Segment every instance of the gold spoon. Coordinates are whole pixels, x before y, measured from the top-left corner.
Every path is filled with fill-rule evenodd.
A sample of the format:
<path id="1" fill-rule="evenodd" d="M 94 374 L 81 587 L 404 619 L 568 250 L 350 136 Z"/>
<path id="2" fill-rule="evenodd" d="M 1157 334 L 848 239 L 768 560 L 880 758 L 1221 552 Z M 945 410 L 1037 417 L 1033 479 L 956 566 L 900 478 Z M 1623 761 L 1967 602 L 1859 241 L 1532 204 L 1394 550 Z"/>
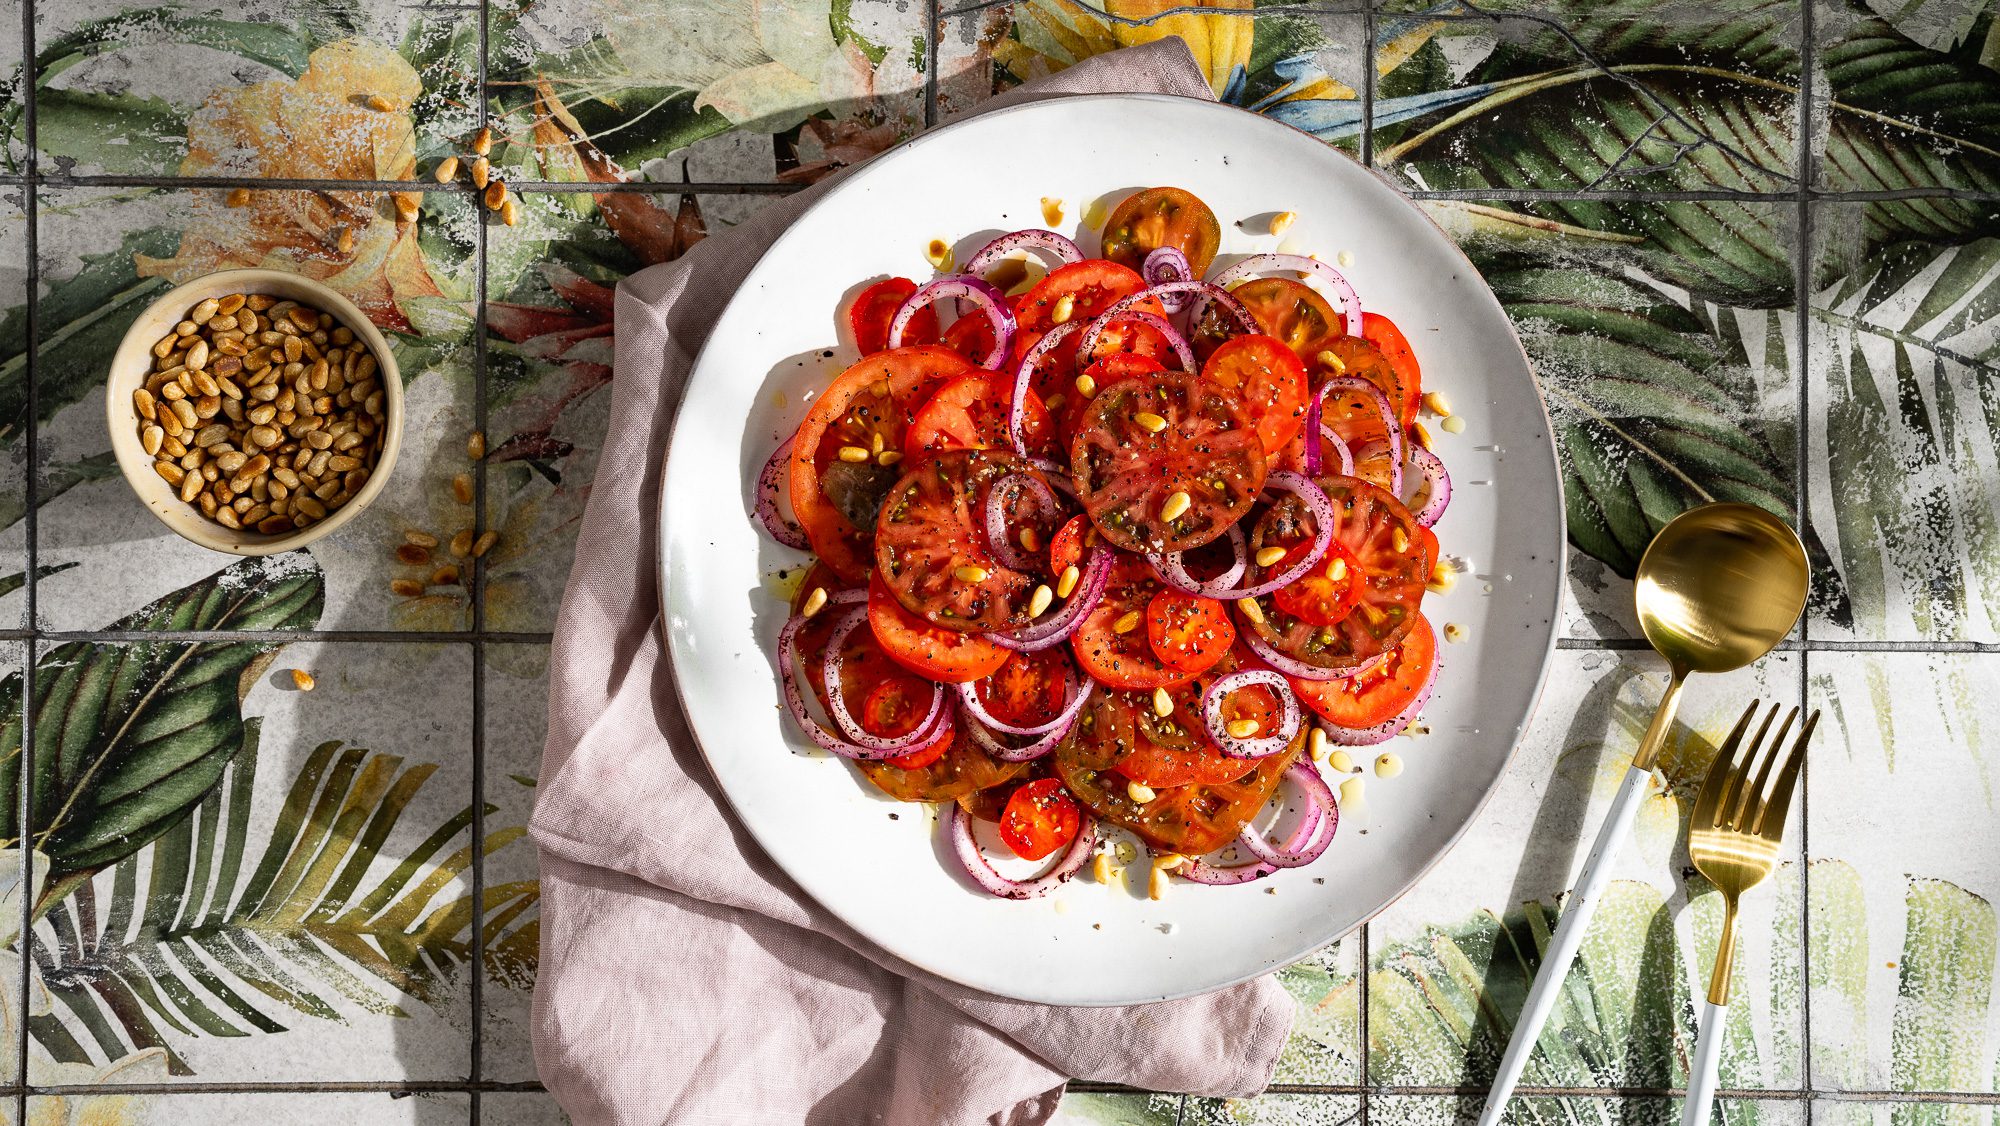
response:
<path id="1" fill-rule="evenodd" d="M 1628 833 L 1677 710 L 1683 685 L 1691 672 L 1720 673 L 1742 668 L 1765 655 L 1789 633 L 1802 611 L 1808 591 L 1809 567 L 1803 546 L 1792 527 L 1758 507 L 1736 503 L 1716 503 L 1685 511 L 1660 530 L 1640 560 L 1635 591 L 1639 622 L 1650 645 L 1670 663 L 1669 686 L 1641 742 L 1553 934 L 1497 1072 L 1479 1126 L 1497 1126 L 1558 995 L 1610 873 L 1609 858 Z"/>

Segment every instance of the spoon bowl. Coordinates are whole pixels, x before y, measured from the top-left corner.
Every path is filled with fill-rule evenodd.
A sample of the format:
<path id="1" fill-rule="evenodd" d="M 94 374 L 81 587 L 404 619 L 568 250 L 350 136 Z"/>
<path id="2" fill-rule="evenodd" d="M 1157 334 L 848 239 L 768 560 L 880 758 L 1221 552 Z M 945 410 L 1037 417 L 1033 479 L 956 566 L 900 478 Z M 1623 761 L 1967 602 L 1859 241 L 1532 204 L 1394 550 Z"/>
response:
<path id="1" fill-rule="evenodd" d="M 1691 509 L 1669 522 L 1649 545 L 1638 567 L 1635 592 L 1639 621 L 1647 641 L 1678 670 L 1709 673 L 1731 672 L 1764 656 L 1789 633 L 1803 609 L 1808 592 L 1809 568 L 1804 547 L 1792 527 L 1764 510 L 1748 504 L 1718 503 Z"/>

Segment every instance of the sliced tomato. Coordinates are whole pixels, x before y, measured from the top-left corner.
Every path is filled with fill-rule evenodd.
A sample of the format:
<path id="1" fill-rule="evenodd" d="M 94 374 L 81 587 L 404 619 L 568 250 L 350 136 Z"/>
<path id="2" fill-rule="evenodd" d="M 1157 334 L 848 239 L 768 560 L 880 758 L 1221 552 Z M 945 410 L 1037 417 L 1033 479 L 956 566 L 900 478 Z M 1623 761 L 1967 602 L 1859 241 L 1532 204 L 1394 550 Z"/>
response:
<path id="1" fill-rule="evenodd" d="M 1403 504 L 1384 490 L 1358 478 L 1330 476 L 1318 481 L 1334 508 L 1334 537 L 1360 581 L 1353 587 L 1354 609 L 1334 625 L 1320 626 L 1291 615 L 1273 601 L 1264 607 L 1263 621 L 1249 621 L 1247 626 L 1268 644 L 1297 660 L 1327 669 L 1350 669 L 1395 646 L 1414 627 L 1431 564 L 1421 530 Z M 1311 521 L 1302 504 L 1289 496 L 1268 508 L 1250 533 L 1252 553 L 1267 545 L 1287 545 L 1312 534 Z"/>
<path id="2" fill-rule="evenodd" d="M 917 283 L 907 278 L 891 277 L 870 285 L 857 296 L 849 310 L 849 326 L 861 354 L 866 356 L 886 349 L 890 326 L 898 310 L 917 289 Z M 906 329 L 902 343 L 907 346 L 938 343 L 938 322 L 934 308 L 927 306 L 915 313 Z"/>
<path id="3" fill-rule="evenodd" d="M 1088 548 L 1094 538 L 1094 529 L 1087 516 L 1079 515 L 1070 518 L 1057 532 L 1049 543 L 1050 574 L 1058 577 L 1070 566 L 1081 567 Z"/>
<path id="4" fill-rule="evenodd" d="M 1067 320 L 1085 320 L 1097 316 L 1114 303 L 1147 287 L 1139 274 L 1123 265 L 1102 259 L 1087 259 L 1065 265 L 1051 273 L 1021 298 L 1016 308 L 1017 323 L 1020 329 L 1037 334 L 1045 333 L 1057 324 L 1058 307 L 1065 296 L 1071 299 Z M 1136 307 L 1155 313 L 1162 312 L 1157 301 L 1149 300 Z"/>
<path id="5" fill-rule="evenodd" d="M 1115 546 L 1146 554 L 1191 549 L 1218 537 L 1249 511 L 1265 481 L 1266 467 L 1262 442 L 1245 408 L 1221 388 L 1196 376 L 1164 371 L 1099 387 L 1070 444 L 1071 474 L 1078 498 L 1102 535 Z M 1185 494 L 1188 504 L 1169 520 L 1164 507 L 1176 494 Z M 1145 422 L 1158 420 L 1157 431 Z"/>
<path id="6" fill-rule="evenodd" d="M 1166 589 L 1153 597 L 1144 616 L 1147 639 L 1155 655 L 1166 664 L 1186 673 L 1199 674 L 1216 664 L 1233 647 L 1237 633 L 1222 602 Z"/>
<path id="7" fill-rule="evenodd" d="M 992 717 L 1011 725 L 1025 727 L 1047 723 L 1060 715 L 1067 701 L 1067 689 L 1075 673 L 1066 647 L 1055 646 L 1038 651 L 1017 653 L 996 672 L 976 682 L 973 690 Z"/>
<path id="8" fill-rule="evenodd" d="M 901 737 L 914 731 L 927 714 L 936 687 L 932 682 L 906 674 L 889 676 L 876 684 L 869 692 L 855 717 L 864 731 L 883 737 Z M 951 725 L 943 725 L 935 738 L 906 754 L 885 760 L 889 765 L 904 769 L 915 769 L 929 765 L 942 757 L 954 737 Z"/>
<path id="9" fill-rule="evenodd" d="M 1106 326 L 1098 335 L 1088 359 L 1093 365 L 1107 358 L 1122 356 L 1154 360 L 1156 368 L 1171 365 L 1177 369 L 1182 365 L 1168 336 L 1158 328 L 1148 323 L 1134 319 L 1121 319 Z"/>
<path id="10" fill-rule="evenodd" d="M 1054 753 L 1056 773 L 1076 800 L 1107 821 L 1134 832 L 1154 848 L 1189 855 L 1203 855 L 1234 841 L 1243 827 L 1264 806 L 1305 743 L 1303 724 L 1299 738 L 1284 752 L 1249 761 L 1250 770 L 1235 780 L 1218 783 L 1190 783 L 1158 791 L 1150 803 L 1133 802 L 1126 787 L 1127 777 L 1122 771 L 1094 766 L 1067 739 Z"/>
<path id="11" fill-rule="evenodd" d="M 1247 309 L 1265 334 L 1282 342 L 1309 367 L 1327 342 L 1344 334 L 1343 322 L 1323 296 L 1311 287 L 1289 278 L 1269 277 L 1249 280 L 1230 291 Z M 1205 357 L 1235 330 L 1213 310 L 1202 321 L 1193 344 L 1198 355 Z"/>
<path id="12" fill-rule="evenodd" d="M 929 623 L 905 609 L 878 576 L 873 576 L 869 585 L 868 622 L 877 641 L 893 662 L 929 680 L 951 683 L 972 682 L 992 675 L 1009 661 L 1010 651 L 975 633 L 942 628 Z"/>
<path id="13" fill-rule="evenodd" d="M 1418 396 L 1412 396 L 1381 348 L 1364 337 L 1343 336 L 1329 341 L 1308 363 L 1314 372 L 1322 377 L 1338 374 L 1359 376 L 1380 389 L 1397 415 L 1399 424 L 1406 429 L 1415 416 Z M 1350 444 L 1383 435 L 1378 412 L 1368 410 L 1355 412 L 1369 425 L 1366 431 L 1357 430 Z M 1325 413 L 1326 420 L 1346 439 L 1348 432 L 1339 421 L 1330 401 Z M 1325 356 L 1334 360 L 1330 366 L 1322 361 Z"/>
<path id="14" fill-rule="evenodd" d="M 1137 270 L 1151 251 L 1165 245 L 1179 249 L 1188 259 L 1193 277 L 1202 278 L 1213 261 L 1220 242 L 1220 225 L 1213 211 L 1194 194 L 1175 187 L 1148 188 L 1125 199 L 1110 213 L 1103 232 L 1104 257 Z"/>
<path id="15" fill-rule="evenodd" d="M 1308 399 L 1306 368 L 1284 343 L 1273 337 L 1259 334 L 1234 337 L 1212 352 L 1202 367 L 1201 377 L 1237 395 L 1253 422 L 1266 452 L 1272 455 L 1282 450 L 1303 425 Z"/>
<path id="16" fill-rule="evenodd" d="M 1181 683 L 1195 675 L 1163 662 L 1152 650 L 1143 627 L 1145 611 L 1164 588 L 1142 557 L 1122 552 L 1114 560 L 1104 596 L 1080 624 L 1070 640 L 1080 668 L 1096 682 L 1115 689 L 1150 689 Z M 1130 627 L 1121 633 L 1117 627 L 1128 615 L 1132 615 Z"/>
<path id="17" fill-rule="evenodd" d="M 1368 729 L 1394 718 L 1415 701 L 1436 660 L 1435 632 L 1421 613 L 1411 629 L 1384 662 L 1346 679 L 1319 681 L 1293 679 L 1292 684 L 1302 703 L 1337 726 L 1350 729 Z"/>
<path id="18" fill-rule="evenodd" d="M 878 510 L 901 471 L 881 465 L 877 459 L 849 462 L 839 456 L 845 446 L 871 451 L 878 436 L 885 450 L 903 450 L 907 427 L 917 409 L 947 381 L 971 369 L 962 358 L 935 346 L 919 346 L 874 353 L 848 368 L 819 396 L 795 437 L 789 482 L 794 513 L 815 551 L 841 578 L 856 586 L 866 578 L 872 553 L 871 546 Z"/>
<path id="19" fill-rule="evenodd" d="M 996 450 L 947 450 L 918 457 L 890 491 L 878 518 L 874 543 L 877 571 L 902 606 L 931 624 L 951 630 L 984 632 L 1017 628 L 1028 623 L 1027 605 L 1038 578 L 999 563 L 986 542 L 984 512 L 988 492 L 1000 479 L 1012 475 L 1038 476 L 1039 471 L 1011 454 Z"/>
<path id="20" fill-rule="evenodd" d="M 1273 593 L 1272 600 L 1284 612 L 1314 626 L 1332 626 L 1344 620 L 1358 604 L 1362 581 L 1360 565 L 1345 545 L 1337 539 L 1332 542 L 1314 569 Z M 1312 538 L 1308 536 L 1289 545 L 1286 558 L 1275 565 L 1279 569 L 1290 567 L 1311 548 Z"/>
<path id="21" fill-rule="evenodd" d="M 1166 370 L 1161 360 L 1153 356 L 1130 352 L 1113 352 L 1095 360 L 1084 369 L 1083 375 L 1088 376 L 1093 390 L 1126 380 Z M 1063 408 L 1058 423 L 1058 432 L 1065 446 L 1073 439 L 1077 427 L 1089 410 L 1090 398 L 1084 396 L 1078 388 L 1076 379 L 1072 379 L 1064 388 Z"/>
<path id="22" fill-rule="evenodd" d="M 1013 449 L 1007 422 L 1014 380 L 996 373 L 982 371 L 960 376 L 943 385 L 915 415 L 906 434 L 905 456 L 915 457 L 924 452 L 946 449 Z M 1049 415 L 1040 397 L 1030 388 L 1023 399 L 1022 430 L 1031 452 L 1045 453 L 1053 440 Z"/>
<path id="23" fill-rule="evenodd" d="M 983 315 L 976 314 L 968 316 L 960 316 L 945 328 L 941 340 L 943 346 L 976 364 L 987 358 L 993 350 L 995 339 L 990 321 Z"/>
<path id="24" fill-rule="evenodd" d="M 898 767 L 882 761 L 862 761 L 855 764 L 870 781 L 890 797 L 905 802 L 933 802 L 954 801 L 975 793 L 1006 784 L 1027 774 L 1034 766 L 1033 762 L 1008 763 L 994 758 L 981 749 L 964 730 L 962 724 L 956 724 L 957 732 L 941 757 L 923 766 L 912 768 Z"/>
<path id="25" fill-rule="evenodd" d="M 1159 790 L 1191 784 L 1217 784 L 1237 781 L 1253 769 L 1256 761 L 1224 756 L 1201 731 L 1198 700 L 1206 677 L 1169 690 L 1178 706 L 1167 718 L 1153 715 L 1150 692 L 1099 691 L 1093 695 L 1057 753 L 1093 769 L 1108 770 Z"/>
<path id="26" fill-rule="evenodd" d="M 1003 809 L 999 825 L 1001 838 L 1019 857 L 1031 860 L 1043 859 L 1071 842 L 1080 829 L 1081 815 L 1075 802 L 1065 791 L 1062 783 L 1053 777 L 1026 783 L 1014 791 Z"/>
<path id="27" fill-rule="evenodd" d="M 1403 399 L 1399 406 L 1399 413 L 1405 428 L 1415 419 L 1423 395 L 1421 370 L 1409 342 L 1392 320 L 1380 314 L 1365 311 L 1362 315 L 1362 335 L 1378 348 L 1394 374 L 1402 390 Z"/>

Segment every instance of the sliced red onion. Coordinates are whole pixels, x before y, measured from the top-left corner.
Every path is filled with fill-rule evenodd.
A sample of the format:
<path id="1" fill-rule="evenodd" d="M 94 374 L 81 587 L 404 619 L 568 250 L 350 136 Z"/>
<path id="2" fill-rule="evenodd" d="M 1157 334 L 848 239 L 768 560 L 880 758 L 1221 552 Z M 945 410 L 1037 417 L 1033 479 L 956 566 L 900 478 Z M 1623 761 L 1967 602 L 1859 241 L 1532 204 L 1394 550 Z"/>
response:
<path id="1" fill-rule="evenodd" d="M 931 706 L 924 719 L 910 732 L 902 736 L 884 737 L 866 731 L 852 715 L 845 701 L 840 675 L 845 660 L 841 651 L 847 637 L 866 620 L 866 606 L 860 606 L 846 612 L 830 633 L 822 677 L 829 710 L 841 731 L 854 744 L 872 751 L 893 755 L 906 753 L 927 745 L 936 737 L 939 723 L 948 721 L 944 706 L 944 690 L 941 684 L 933 683 L 934 694 Z"/>
<path id="2" fill-rule="evenodd" d="M 1288 682 L 1278 672 L 1268 669 L 1248 669 L 1222 677 L 1211 683 L 1202 696 L 1202 715 L 1209 735 L 1224 754 L 1236 758 L 1261 758 L 1284 751 L 1298 734 L 1301 716 L 1299 703 Z M 1277 731 L 1269 735 L 1241 738 L 1229 735 L 1222 710 L 1223 701 L 1231 693 L 1254 685 L 1261 685 L 1276 693 L 1282 708 Z"/>
<path id="3" fill-rule="evenodd" d="M 944 817 L 955 855 L 971 879 L 985 890 L 998 897 L 1021 900 L 1040 897 L 1066 881 L 1082 867 L 1095 843 L 1095 818 L 1084 812 L 1075 838 L 1049 869 L 1040 875 L 1025 881 L 1010 879 L 999 874 L 985 858 L 973 834 L 971 818 L 957 802 L 946 802 L 944 806 Z"/>
<path id="4" fill-rule="evenodd" d="M 1066 727 L 1080 710 L 1082 702 L 1089 694 L 1092 681 L 1078 675 L 1065 659 L 1066 670 L 1065 687 L 1065 705 L 1057 716 L 1043 723 L 1030 726 L 1013 725 L 1002 721 L 992 714 L 979 698 L 974 681 L 955 684 L 962 705 L 970 716 L 988 729 L 1016 736 L 1038 736 Z"/>
<path id="5" fill-rule="evenodd" d="M 1028 351 L 1017 368 L 1014 385 L 1010 398 L 1008 414 L 1009 435 L 1016 455 L 1028 457 L 1023 423 L 1026 395 L 1030 387 L 1033 375 L 1039 362 L 1070 336 L 1084 327 L 1084 322 L 1070 321 L 1055 327 L 1041 337 Z M 1066 471 L 1059 471 L 1062 475 L 1067 476 Z"/>
<path id="6" fill-rule="evenodd" d="M 1169 298 L 1193 297 L 1196 302 L 1188 322 L 1191 331 L 1198 325 L 1209 304 L 1219 304 L 1241 333 L 1254 334 L 1262 331 L 1255 319 L 1241 303 L 1225 289 L 1208 281 L 1190 280 L 1160 283 L 1124 298 L 1106 309 L 1099 319 L 1123 312 L 1151 298 L 1158 300 L 1164 309 Z"/>
<path id="7" fill-rule="evenodd" d="M 1315 537 L 1310 552 L 1272 579 L 1243 587 L 1217 588 L 1215 584 L 1193 584 L 1205 588 L 1191 592 L 1224 601 L 1258 597 L 1271 593 L 1299 579 L 1321 560 L 1332 541 L 1335 516 L 1331 501 L 1314 481 L 1288 470 L 1273 470 L 1267 476 L 1265 485 L 1292 492 L 1304 502 L 1311 513 L 1316 526 Z M 1163 581 L 1178 586 L 1174 579 L 1162 574 Z M 1183 567 L 1179 574 L 1186 575 Z"/>
<path id="8" fill-rule="evenodd" d="M 1311 829 L 1297 828 L 1285 846 L 1273 846 L 1253 827 L 1246 825 L 1239 836 L 1239 845 L 1262 863 L 1278 868 L 1300 867 L 1310 863 L 1323 854 L 1332 841 L 1339 819 L 1338 807 L 1330 786 L 1309 761 L 1296 761 L 1288 768 L 1285 775 L 1303 791 L 1311 806 L 1306 818 L 1313 823 Z M 1303 848 L 1295 844 L 1302 833 L 1306 840 Z M 1321 820 L 1331 820 L 1331 827 L 1322 827 Z"/>
<path id="9" fill-rule="evenodd" d="M 1060 513 L 1059 503 L 1048 483 L 1041 478 L 1023 474 L 1010 474 L 997 481 L 989 488 L 985 503 L 985 528 L 990 550 L 1001 564 L 1015 570 L 1025 570 L 1035 565 L 1035 560 L 1024 552 L 1014 538 L 1008 534 L 1006 499 L 1010 490 L 1025 489 L 1033 501 L 1038 512 L 1052 515 Z"/>
<path id="10" fill-rule="evenodd" d="M 787 473 L 796 435 L 783 442 L 767 461 L 760 474 L 757 486 L 758 494 L 756 513 L 760 522 L 770 536 L 782 545 L 800 550 L 810 550 L 810 544 L 801 527 L 780 512 L 779 499 L 784 490 Z"/>
<path id="11" fill-rule="evenodd" d="M 981 277 L 1010 254 L 1040 250 L 1050 252 L 1065 265 L 1083 260 L 1084 255 L 1073 241 L 1052 231 L 1035 228 L 1014 231 L 997 237 L 973 255 L 964 266 L 965 273 Z"/>
<path id="12" fill-rule="evenodd" d="M 1365 671 L 1386 658 L 1386 653 L 1360 665 L 1347 668 L 1326 668 L 1314 665 L 1290 656 L 1274 648 L 1253 630 L 1242 630 L 1239 635 L 1262 661 L 1287 676 L 1302 680 L 1325 681 L 1346 679 Z"/>
<path id="13" fill-rule="evenodd" d="M 1130 322 L 1149 327 L 1164 336 L 1174 351 L 1183 371 L 1193 374 L 1200 370 L 1192 350 L 1179 331 L 1160 315 L 1140 310 L 1126 309 L 1115 312 L 1107 312 L 1089 323 L 1079 344 L 1079 358 L 1086 360 L 1093 356 L 1095 347 L 1102 333 L 1115 323 Z"/>
<path id="14" fill-rule="evenodd" d="M 1080 688 L 1050 729 L 1037 735 L 1032 742 L 1016 746 L 1004 742 L 976 721 L 977 717 L 967 708 L 966 730 L 973 741 L 991 756 L 1006 762 L 1029 761 L 1046 755 L 1067 737 L 1095 689 L 1095 684 L 1087 678 L 1079 678 Z"/>
<path id="15" fill-rule="evenodd" d="M 1352 476 L 1354 461 L 1352 452 L 1342 438 L 1324 423 L 1321 398 L 1316 394 L 1309 402 L 1303 430 L 1306 434 L 1319 433 L 1323 441 L 1331 445 L 1338 456 L 1341 475 Z M 1315 479 L 1321 475 L 1322 462 L 1321 443 L 1305 440 L 1304 466 L 1306 475 Z"/>
<path id="16" fill-rule="evenodd" d="M 1186 570 L 1183 553 L 1150 554 L 1145 557 L 1162 583 L 1183 593 L 1201 597 L 1222 599 L 1237 596 L 1231 593 L 1244 574 L 1248 563 L 1246 539 L 1239 525 L 1233 524 L 1226 529 L 1234 555 L 1231 566 L 1213 579 L 1205 582 L 1197 580 Z"/>
<path id="17" fill-rule="evenodd" d="M 1179 871 L 1181 875 L 1195 882 L 1210 885 L 1225 886 L 1249 882 L 1278 871 L 1276 866 L 1259 859 L 1246 864 L 1226 867 L 1193 860 Z M 1303 817 L 1279 851 L 1290 856 L 1317 849 L 1321 854 L 1331 842 L 1333 833 L 1330 827 L 1338 823 L 1332 817 Z"/>
<path id="18" fill-rule="evenodd" d="M 1423 527 L 1433 527 L 1447 509 L 1452 493 L 1451 480 L 1441 459 L 1431 450 L 1413 442 L 1409 447 L 1409 459 L 1421 476 L 1422 489 L 1411 494 L 1406 501 L 1412 504 L 1416 522 Z M 1414 503 L 1420 496 L 1424 499 L 1421 507 L 1414 507 Z"/>
<path id="19" fill-rule="evenodd" d="M 887 341 L 889 348 L 900 348 L 904 334 L 917 312 L 937 301 L 950 298 L 970 300 L 987 317 L 995 339 L 993 353 L 979 362 L 981 367 L 997 371 L 1009 355 L 1016 326 L 1015 318 L 1004 293 L 983 279 L 968 275 L 955 275 L 934 280 L 919 287 L 899 308 L 890 325 Z"/>
<path id="20" fill-rule="evenodd" d="M 1422 688 L 1407 706 L 1392 718 L 1369 728 L 1359 729 L 1342 728 L 1331 724 L 1322 724 L 1330 741 L 1347 746 L 1369 746 L 1383 743 L 1396 736 L 1420 714 L 1434 687 L 1441 662 L 1434 658 Z"/>
<path id="21" fill-rule="evenodd" d="M 1327 285 L 1339 299 L 1347 335 L 1360 336 L 1363 331 L 1362 314 L 1358 297 L 1351 283 L 1334 267 L 1317 259 L 1297 254 L 1268 253 L 1249 256 L 1210 278 L 1214 284 L 1227 288 L 1234 281 L 1262 272 L 1282 270 L 1314 275 Z"/>
<path id="22" fill-rule="evenodd" d="M 1021 652 L 1033 652 L 1051 647 L 1066 640 L 1102 598 L 1108 584 L 1113 559 L 1111 550 L 1100 543 L 1085 561 L 1077 587 L 1060 610 L 1018 630 L 982 634 L 985 638 L 1002 647 Z"/>
<path id="23" fill-rule="evenodd" d="M 809 713 L 799 681 L 796 645 L 797 633 L 809 619 L 802 615 L 795 615 L 787 623 L 779 635 L 777 658 L 782 690 L 788 710 L 803 733 L 822 749 L 843 757 L 860 760 L 878 760 L 896 757 L 897 751 L 884 751 L 850 743 L 828 729 Z M 866 601 L 866 591 L 851 590 L 832 594 L 827 603 L 828 607 Z"/>
<path id="24" fill-rule="evenodd" d="M 1368 397 L 1376 408 L 1387 435 L 1391 475 L 1390 492 L 1400 498 L 1402 477 L 1403 443 L 1401 430 L 1395 409 L 1380 388 L 1362 377 L 1350 375 L 1339 375 L 1329 378 L 1314 398 L 1314 407 L 1319 408 L 1329 394 L 1355 392 Z M 1359 450 L 1354 452 L 1357 460 L 1366 460 Z"/>
<path id="25" fill-rule="evenodd" d="M 1149 252 L 1143 261 L 1139 272 L 1148 286 L 1158 286 L 1170 282 L 1195 280 L 1191 265 L 1184 252 L 1174 246 L 1161 246 Z M 1175 293 L 1160 297 L 1160 303 L 1168 314 L 1180 313 L 1192 298 L 1191 294 Z"/>

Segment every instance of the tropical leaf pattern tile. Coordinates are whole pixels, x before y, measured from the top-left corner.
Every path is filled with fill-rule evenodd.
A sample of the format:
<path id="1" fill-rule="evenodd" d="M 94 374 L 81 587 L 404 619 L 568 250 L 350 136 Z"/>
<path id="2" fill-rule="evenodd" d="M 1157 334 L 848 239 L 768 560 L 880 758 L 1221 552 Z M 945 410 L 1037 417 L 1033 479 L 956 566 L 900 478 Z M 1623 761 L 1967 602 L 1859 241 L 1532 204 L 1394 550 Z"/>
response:
<path id="1" fill-rule="evenodd" d="M 1239 1100 L 1124 1091 L 1070 1093 L 1056 1121 L 1124 1126 L 1469 1122 L 1557 917 L 1578 831 L 1601 809 L 1663 679 L 1631 639 L 1630 575 L 1651 532 L 1691 503 L 1735 498 L 1806 520 L 1815 591 L 1801 649 L 1693 691 L 1606 906 L 1529 1076 L 1559 1094 L 1522 1100 L 1510 1122 L 1675 1122 L 1700 988 L 1716 939 L 1718 906 L 1675 843 L 1714 742 L 1753 693 L 1828 709 L 1786 863 L 1753 905 L 1723 1060 L 1722 1122 L 1993 1123 L 2000 1089 L 1990 728 L 1990 652 L 1926 651 L 2000 644 L 2000 424 L 1989 387 L 2000 367 L 2000 25 L 1993 0 L 1391 0 L 1387 3 L 1121 0 L 495 0 L 469 5 L 342 0 L 0 2 L 0 622 L 0 720 L 17 750 L 0 762 L 0 1022 L 28 1060 L 0 1050 L 0 1115 L 35 1123 L 565 1121 L 535 1081 L 528 1041 L 539 901 L 528 841 L 548 644 L 608 413 L 613 290 L 781 196 L 1018 84 L 1127 44 L 1182 38 L 1220 99 L 1301 128 L 1373 165 L 1421 202 L 1490 279 L 1534 359 L 1561 441 L 1572 556 L 1557 673 L 1515 767 L 1461 849 L 1368 928 L 1281 972 L 1298 1014 L 1269 1095 Z M 230 564 L 151 527 L 114 475 L 101 415 L 103 362 L 137 309 L 176 280 L 230 265 L 277 265 L 327 280 L 391 335 L 411 397 L 407 460 L 370 516 L 300 557 Z M 493 170 L 515 187 L 518 223 L 500 226 L 464 186 L 430 179 L 490 119 Z M 479 561 L 405 549 L 470 527 L 498 537 Z M 309 1089 L 347 1081 L 425 1087 L 416 1097 Z M 397 223 L 388 182 L 423 193 L 419 222 Z M 191 1092 L 201 1082 L 279 1084 L 258 1094 Z M 1371 805 L 1420 800 L 1375 781 Z"/>

